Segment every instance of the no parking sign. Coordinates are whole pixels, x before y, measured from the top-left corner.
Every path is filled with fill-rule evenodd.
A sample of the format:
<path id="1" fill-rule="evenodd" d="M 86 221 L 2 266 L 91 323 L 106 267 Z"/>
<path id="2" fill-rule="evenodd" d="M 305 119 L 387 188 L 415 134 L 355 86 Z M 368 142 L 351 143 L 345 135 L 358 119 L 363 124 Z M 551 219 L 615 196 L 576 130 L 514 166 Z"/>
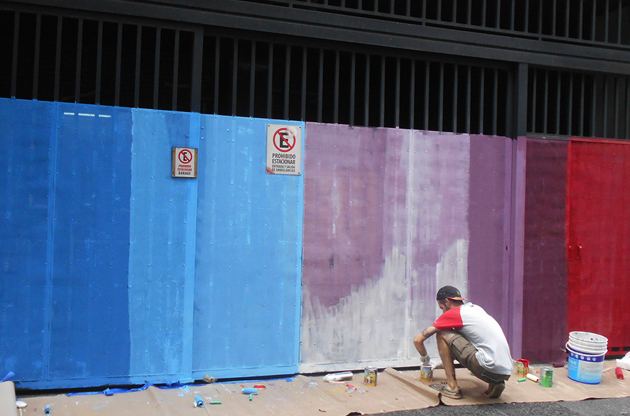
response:
<path id="1" fill-rule="evenodd" d="M 267 154 L 266 171 L 270 174 L 301 175 L 301 126 L 279 125 L 268 124 L 267 129 Z"/>
<path id="2" fill-rule="evenodd" d="M 197 177 L 197 148 L 182 148 L 174 147 L 172 150 L 172 177 L 195 178 Z"/>

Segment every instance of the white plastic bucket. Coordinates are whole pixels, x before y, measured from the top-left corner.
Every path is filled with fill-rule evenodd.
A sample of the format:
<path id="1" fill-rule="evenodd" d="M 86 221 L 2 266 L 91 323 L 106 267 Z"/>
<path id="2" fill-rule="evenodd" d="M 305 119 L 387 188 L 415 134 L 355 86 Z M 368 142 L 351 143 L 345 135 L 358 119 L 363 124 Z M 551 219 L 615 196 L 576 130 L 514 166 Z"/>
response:
<path id="1" fill-rule="evenodd" d="M 574 350 L 567 342 L 566 349 L 569 354 L 568 363 L 568 377 L 575 381 L 587 384 L 599 384 L 601 381 L 604 364 L 605 351 L 598 354 L 590 354 Z"/>
<path id="2" fill-rule="evenodd" d="M 574 351 L 598 355 L 607 352 L 607 344 L 608 340 L 606 337 L 593 333 L 588 332 L 574 331 L 569 334 L 569 340 L 568 344 Z"/>

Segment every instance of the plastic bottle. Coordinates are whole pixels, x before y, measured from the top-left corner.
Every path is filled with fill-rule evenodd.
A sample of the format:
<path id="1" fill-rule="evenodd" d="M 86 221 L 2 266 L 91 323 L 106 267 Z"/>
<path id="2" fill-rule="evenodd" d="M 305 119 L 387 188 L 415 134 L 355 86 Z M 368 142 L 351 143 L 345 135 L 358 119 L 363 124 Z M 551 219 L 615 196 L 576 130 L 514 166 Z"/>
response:
<path id="1" fill-rule="evenodd" d="M 353 376 L 352 372 L 346 371 L 348 372 L 342 372 L 338 373 L 328 374 L 324 377 L 324 381 L 331 382 L 331 381 L 335 381 L 352 380 Z"/>

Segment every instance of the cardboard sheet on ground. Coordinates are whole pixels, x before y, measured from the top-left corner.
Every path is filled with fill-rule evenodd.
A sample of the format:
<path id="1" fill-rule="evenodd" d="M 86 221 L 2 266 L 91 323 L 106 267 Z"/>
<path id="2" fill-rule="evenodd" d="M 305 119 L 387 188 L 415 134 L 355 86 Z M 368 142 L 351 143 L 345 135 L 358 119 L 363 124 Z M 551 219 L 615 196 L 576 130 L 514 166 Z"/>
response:
<path id="1" fill-rule="evenodd" d="M 188 386 L 183 389 L 160 389 L 152 386 L 143 391 L 116 394 L 110 397 L 103 394 L 70 396 L 65 395 L 43 396 L 22 396 L 18 393 L 18 399 L 29 403 L 24 415 L 42 415 L 46 405 L 51 405 L 51 415 L 60 414 L 68 416 L 128 416 L 149 415 L 154 416 L 255 415 L 347 415 L 351 413 L 369 414 L 434 407 L 442 401 L 446 405 L 474 405 L 492 403 L 548 402 L 555 401 L 576 401 L 592 398 L 607 398 L 630 397 L 630 372 L 625 371 L 626 380 L 618 380 L 613 371 L 605 370 L 600 385 L 587 385 L 568 379 L 566 369 L 556 368 L 554 372 L 554 386 L 546 389 L 531 381 L 519 382 L 515 375 L 509 380 L 505 391 L 500 399 L 487 399 L 482 394 L 487 386 L 464 369 L 456 370 L 464 395 L 460 401 L 442 397 L 425 383 L 419 381 L 419 371 L 400 371 L 388 369 L 379 373 L 377 387 L 363 385 L 363 373 L 357 373 L 349 384 L 358 390 L 348 389 L 347 383 L 335 384 L 324 382 L 322 377 L 296 376 L 290 382 L 283 379 L 263 382 L 221 383 Z M 194 408 L 194 397 L 199 394 L 205 402 L 213 400 L 222 402 L 217 405 L 209 405 L 205 408 Z M 249 395 L 240 393 L 243 387 L 267 386 L 249 400 Z M 434 370 L 434 384 L 445 379 L 443 370 Z M 606 368 L 614 368 L 614 362 L 606 362 Z"/>

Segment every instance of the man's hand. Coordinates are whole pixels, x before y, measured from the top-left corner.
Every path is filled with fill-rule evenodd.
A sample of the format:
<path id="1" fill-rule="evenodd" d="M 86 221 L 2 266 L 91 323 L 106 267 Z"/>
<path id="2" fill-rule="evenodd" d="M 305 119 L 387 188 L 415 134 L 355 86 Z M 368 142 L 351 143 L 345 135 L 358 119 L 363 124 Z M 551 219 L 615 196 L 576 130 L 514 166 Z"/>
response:
<path id="1" fill-rule="evenodd" d="M 426 356 L 422 356 L 421 354 L 421 360 L 423 365 L 429 365 L 430 363 L 430 356 L 427 354 Z"/>

